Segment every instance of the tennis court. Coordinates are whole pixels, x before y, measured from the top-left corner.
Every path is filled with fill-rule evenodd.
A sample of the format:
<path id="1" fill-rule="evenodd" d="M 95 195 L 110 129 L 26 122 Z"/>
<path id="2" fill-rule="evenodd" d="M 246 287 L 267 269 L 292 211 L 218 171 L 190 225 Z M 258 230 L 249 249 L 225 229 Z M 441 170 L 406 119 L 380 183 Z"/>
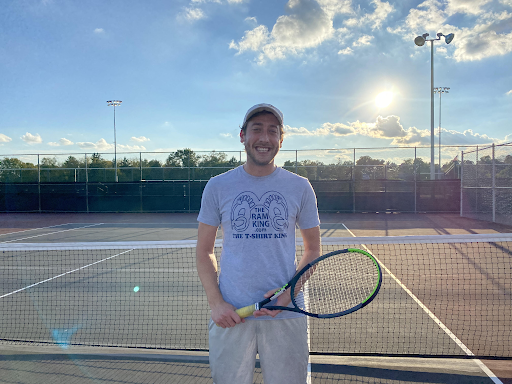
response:
<path id="1" fill-rule="evenodd" d="M 34 383 L 39 382 L 210 383 L 206 326 L 208 310 L 194 267 L 194 244 L 197 229 L 196 214 L 100 214 L 78 215 L 5 214 L 0 229 L 1 260 L 0 269 L 0 287 L 1 335 L 0 382 Z M 340 246 L 367 247 L 388 270 L 379 297 L 365 309 L 339 319 L 310 321 L 311 383 L 500 383 L 510 383 L 512 379 L 512 284 L 512 227 L 462 218 L 456 215 L 360 214 L 322 214 L 321 231 L 326 252 Z M 258 365 L 254 382 L 263 382 Z M 418 236 L 437 236 L 439 242 Z M 390 243 L 394 236 L 410 236 Z M 481 359 L 468 359 L 473 354 Z"/>

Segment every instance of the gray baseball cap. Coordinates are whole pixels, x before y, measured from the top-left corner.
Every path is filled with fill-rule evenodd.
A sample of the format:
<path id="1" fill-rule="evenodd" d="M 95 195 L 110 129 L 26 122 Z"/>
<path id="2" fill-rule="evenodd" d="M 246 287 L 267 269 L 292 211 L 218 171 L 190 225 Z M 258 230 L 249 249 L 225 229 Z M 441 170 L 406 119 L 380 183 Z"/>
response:
<path id="1" fill-rule="evenodd" d="M 271 113 L 275 115 L 275 116 L 278 120 L 281 126 L 282 124 L 283 126 L 283 115 L 281 111 L 277 108 L 270 104 L 263 103 L 255 105 L 248 110 L 245 116 L 242 127 L 243 126 L 244 126 L 249 119 L 255 114 L 259 112 L 266 111 Z"/>

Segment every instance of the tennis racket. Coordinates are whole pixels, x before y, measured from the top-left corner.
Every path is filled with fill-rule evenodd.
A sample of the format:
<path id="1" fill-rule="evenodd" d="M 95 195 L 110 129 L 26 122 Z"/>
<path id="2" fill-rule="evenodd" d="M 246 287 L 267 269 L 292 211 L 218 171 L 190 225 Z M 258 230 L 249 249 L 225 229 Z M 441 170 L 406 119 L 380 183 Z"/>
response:
<path id="1" fill-rule="evenodd" d="M 320 318 L 330 318 L 342 316 L 351 313 L 368 305 L 376 296 L 379 291 L 382 281 L 382 273 L 379 264 L 371 254 L 363 250 L 350 248 L 327 253 L 307 265 L 293 277 L 290 281 L 271 296 L 259 302 L 236 310 L 237 314 L 242 318 L 250 316 L 256 311 L 264 307 L 270 310 L 284 310 L 298 312 L 310 316 Z M 271 306 L 265 306 L 290 288 L 293 307 Z"/>

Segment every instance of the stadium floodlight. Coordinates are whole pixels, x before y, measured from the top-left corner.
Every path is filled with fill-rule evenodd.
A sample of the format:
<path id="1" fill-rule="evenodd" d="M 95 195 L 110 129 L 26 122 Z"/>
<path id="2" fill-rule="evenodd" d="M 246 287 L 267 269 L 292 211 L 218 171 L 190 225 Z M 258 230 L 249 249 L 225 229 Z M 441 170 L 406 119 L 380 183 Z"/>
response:
<path id="1" fill-rule="evenodd" d="M 107 106 L 113 106 L 114 108 L 114 151 L 115 157 L 114 161 L 115 165 L 115 182 L 118 182 L 117 161 L 117 156 L 116 131 L 115 114 L 115 110 L 116 106 L 120 106 L 122 102 L 123 101 L 117 100 L 109 100 L 111 101 L 107 101 Z"/>
<path id="2" fill-rule="evenodd" d="M 441 153 L 441 95 L 444 93 L 449 93 L 450 87 L 435 87 L 434 89 L 434 93 L 438 93 L 439 95 L 439 117 L 438 136 L 439 134 L 438 141 L 439 148 L 438 152 L 439 160 L 439 165 L 440 173 L 442 172 Z"/>
<path id="3" fill-rule="evenodd" d="M 435 181 L 435 161 L 434 150 L 435 146 L 434 139 L 434 79 L 434 52 L 433 47 L 434 41 L 441 40 L 441 37 L 444 37 L 446 44 L 450 44 L 454 38 L 454 34 L 452 33 L 445 35 L 442 33 L 437 33 L 437 38 L 428 39 L 429 33 L 424 33 L 424 34 L 415 38 L 414 41 L 417 46 L 423 46 L 427 42 L 431 42 L 431 152 L 430 175 L 430 179 Z"/>

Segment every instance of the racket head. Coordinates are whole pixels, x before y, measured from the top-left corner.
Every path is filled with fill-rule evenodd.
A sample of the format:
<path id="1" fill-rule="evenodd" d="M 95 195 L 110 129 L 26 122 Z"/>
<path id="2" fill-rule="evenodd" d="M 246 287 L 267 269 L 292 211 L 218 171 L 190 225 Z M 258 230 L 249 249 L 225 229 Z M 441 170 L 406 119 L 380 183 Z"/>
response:
<path id="1" fill-rule="evenodd" d="M 366 306 L 375 298 L 380 289 L 382 282 L 382 272 L 378 262 L 370 253 L 359 249 L 350 248 L 331 252 L 318 258 L 306 266 L 290 281 L 292 302 L 297 311 L 313 317 L 324 318 L 331 318 L 346 315 Z"/>

